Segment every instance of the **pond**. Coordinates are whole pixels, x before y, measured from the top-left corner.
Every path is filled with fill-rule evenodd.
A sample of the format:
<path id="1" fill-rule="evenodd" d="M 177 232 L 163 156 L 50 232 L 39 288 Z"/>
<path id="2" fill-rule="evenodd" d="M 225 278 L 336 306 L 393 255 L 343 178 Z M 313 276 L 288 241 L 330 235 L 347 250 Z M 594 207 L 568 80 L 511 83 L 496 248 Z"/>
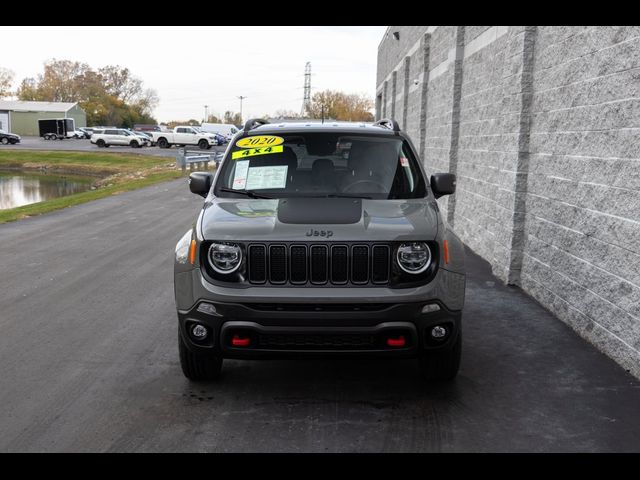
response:
<path id="1" fill-rule="evenodd" d="M 64 175 L 40 174 L 21 172 L 6 172 L 0 171 L 0 210 L 13 208 L 73 194 L 89 190 L 95 179 L 88 177 Z"/>

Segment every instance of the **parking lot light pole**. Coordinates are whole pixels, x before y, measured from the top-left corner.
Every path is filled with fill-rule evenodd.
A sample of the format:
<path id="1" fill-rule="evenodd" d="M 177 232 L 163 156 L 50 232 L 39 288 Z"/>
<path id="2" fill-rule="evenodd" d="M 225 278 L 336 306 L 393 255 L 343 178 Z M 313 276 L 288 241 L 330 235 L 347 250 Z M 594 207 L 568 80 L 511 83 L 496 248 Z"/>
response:
<path id="1" fill-rule="evenodd" d="M 240 101 L 240 110 L 241 124 L 242 122 L 242 113 L 243 107 L 242 109 L 243 101 L 244 99 L 248 97 L 244 96 L 241 96 L 243 95 L 237 97 Z"/>

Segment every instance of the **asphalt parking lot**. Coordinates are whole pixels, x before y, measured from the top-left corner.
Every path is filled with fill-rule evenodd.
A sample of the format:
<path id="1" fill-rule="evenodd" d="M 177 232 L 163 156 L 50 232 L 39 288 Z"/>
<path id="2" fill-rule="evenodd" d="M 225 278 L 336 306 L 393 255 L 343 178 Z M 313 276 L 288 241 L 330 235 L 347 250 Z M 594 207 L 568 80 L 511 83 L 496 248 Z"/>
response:
<path id="1" fill-rule="evenodd" d="M 468 256 L 469 279 L 464 322 L 463 360 L 459 377 L 453 383 L 423 385 L 415 361 L 328 360 L 247 362 L 227 360 L 221 382 L 191 383 L 181 375 L 177 351 L 177 322 L 173 303 L 172 256 L 175 243 L 192 224 L 203 199 L 188 193 L 186 180 L 177 180 L 10 224 L 0 225 L 2 269 L 0 291 L 0 451 L 242 451 L 297 452 L 446 451 L 623 452 L 640 450 L 640 383 L 516 288 L 504 287 L 492 274 L 487 263 L 469 251 Z"/>
<path id="2" fill-rule="evenodd" d="M 162 149 L 155 147 L 132 148 L 127 146 L 112 146 L 107 149 L 102 149 L 93 144 L 87 139 L 71 139 L 47 141 L 39 137 L 22 137 L 21 142 L 15 145 L 0 146 L 0 151 L 11 149 L 24 150 L 65 151 L 124 153 L 142 154 L 147 155 L 169 157 L 176 157 L 178 148 L 174 147 L 167 149 Z M 223 146 L 214 147 L 210 150 L 199 150 L 196 146 L 189 148 L 201 153 L 222 152 L 227 148 Z"/>

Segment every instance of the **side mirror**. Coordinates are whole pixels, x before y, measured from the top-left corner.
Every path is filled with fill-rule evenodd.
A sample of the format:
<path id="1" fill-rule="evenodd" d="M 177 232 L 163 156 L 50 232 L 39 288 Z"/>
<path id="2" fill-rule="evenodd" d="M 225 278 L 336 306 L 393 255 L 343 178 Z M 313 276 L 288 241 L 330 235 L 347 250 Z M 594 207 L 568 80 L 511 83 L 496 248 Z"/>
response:
<path id="1" fill-rule="evenodd" d="M 212 184 L 213 180 L 213 174 L 208 172 L 192 172 L 189 177 L 189 187 L 191 192 L 199 195 L 206 198 L 208 194 Z"/>
<path id="2" fill-rule="evenodd" d="M 456 189 L 456 177 L 454 174 L 446 173 L 437 173 L 432 176 L 430 182 L 431 188 L 436 198 L 439 198 L 446 195 L 454 194 Z"/>

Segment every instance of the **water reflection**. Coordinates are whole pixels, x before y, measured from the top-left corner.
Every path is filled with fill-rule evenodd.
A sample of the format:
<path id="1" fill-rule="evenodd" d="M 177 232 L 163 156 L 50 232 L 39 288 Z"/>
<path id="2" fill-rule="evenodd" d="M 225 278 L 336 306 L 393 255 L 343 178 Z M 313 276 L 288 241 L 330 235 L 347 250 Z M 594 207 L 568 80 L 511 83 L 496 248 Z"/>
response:
<path id="1" fill-rule="evenodd" d="M 85 177 L 40 174 L 0 172 L 0 210 L 17 207 L 64 196 L 88 190 L 91 186 L 92 179 Z"/>

